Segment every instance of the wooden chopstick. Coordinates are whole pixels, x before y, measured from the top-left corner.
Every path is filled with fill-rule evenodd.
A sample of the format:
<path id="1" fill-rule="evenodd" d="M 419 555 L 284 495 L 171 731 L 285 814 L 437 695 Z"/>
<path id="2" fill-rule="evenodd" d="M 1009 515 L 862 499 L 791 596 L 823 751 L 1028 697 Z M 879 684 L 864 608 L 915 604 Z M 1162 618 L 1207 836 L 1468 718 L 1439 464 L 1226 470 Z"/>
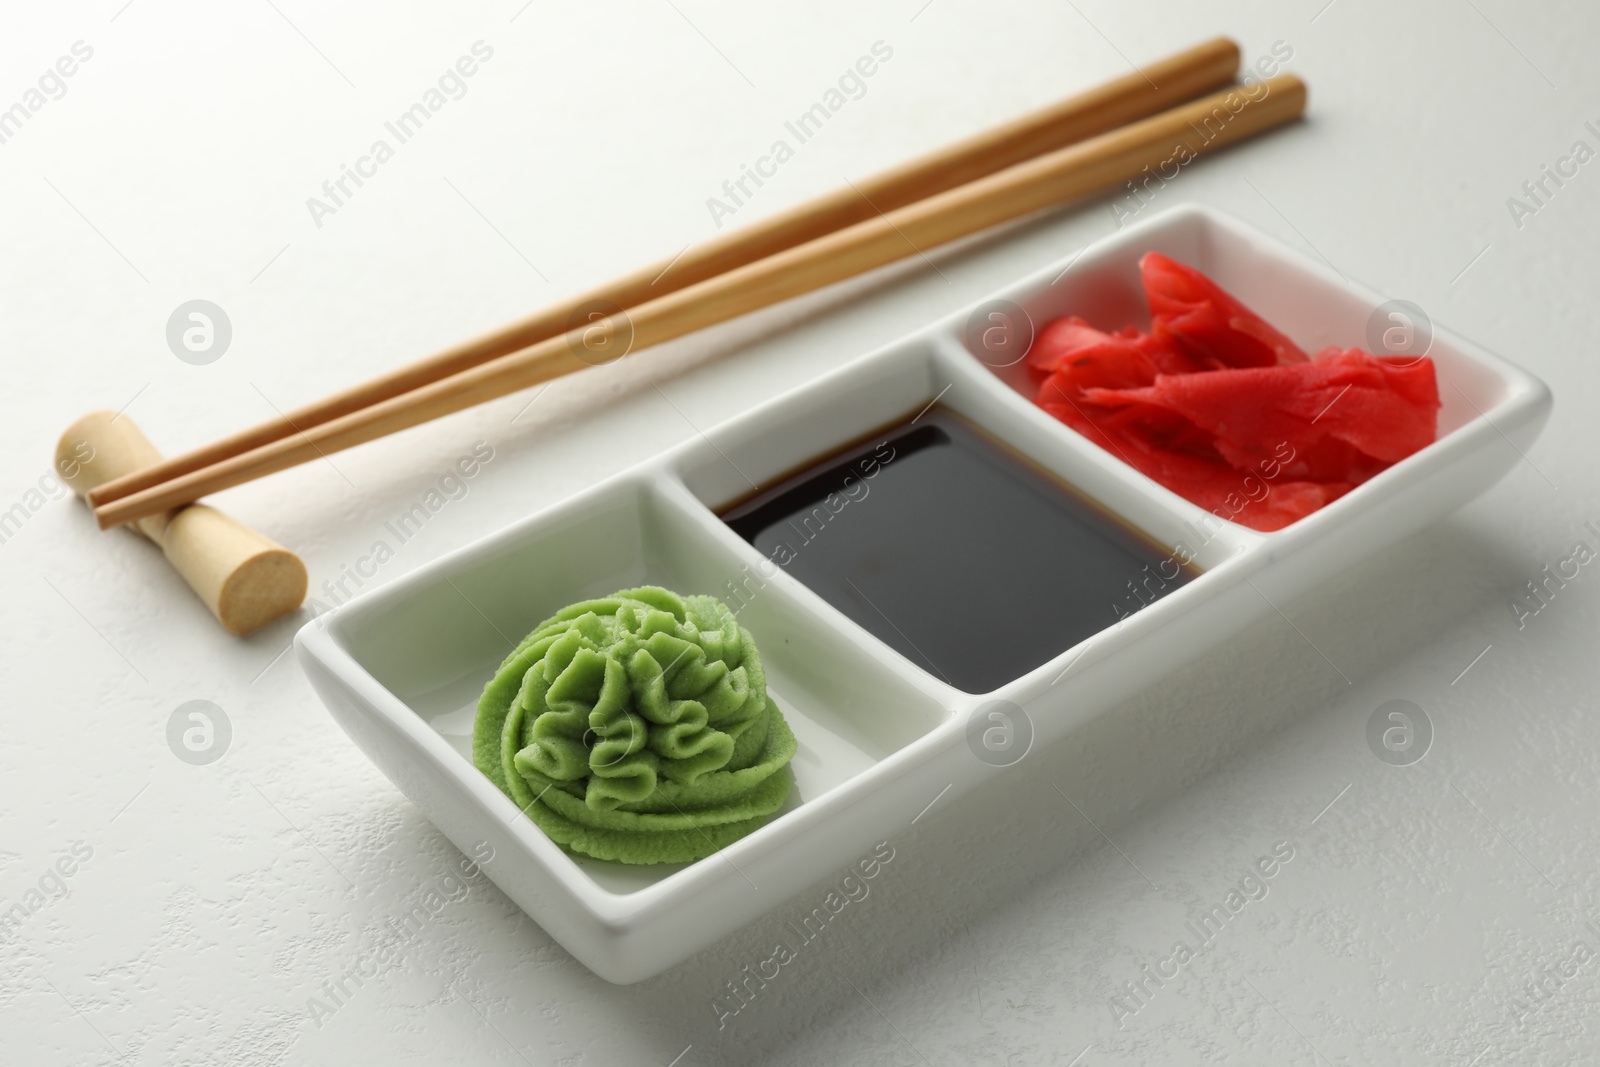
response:
<path id="1" fill-rule="evenodd" d="M 96 507 L 357 411 L 568 331 L 593 310 L 627 309 L 816 238 L 1003 169 L 1014 164 L 1161 111 L 1231 82 L 1239 66 L 1239 47 L 1229 39 L 1217 38 L 920 158 L 721 235 L 668 260 L 652 264 L 589 291 L 562 300 L 526 318 L 207 445 L 96 487 L 87 498 Z"/>
<path id="2" fill-rule="evenodd" d="M 1253 86 L 1254 100 L 1238 89 L 1220 92 L 869 219 L 639 305 L 590 327 L 630 334 L 635 351 L 823 287 L 959 238 L 1138 176 L 1144 169 L 1176 164 L 1297 118 L 1305 107 L 1306 89 L 1296 76 L 1282 75 Z M 107 529 L 590 366 L 583 329 L 576 329 L 299 433 L 137 492 L 95 509 L 100 526 Z"/>

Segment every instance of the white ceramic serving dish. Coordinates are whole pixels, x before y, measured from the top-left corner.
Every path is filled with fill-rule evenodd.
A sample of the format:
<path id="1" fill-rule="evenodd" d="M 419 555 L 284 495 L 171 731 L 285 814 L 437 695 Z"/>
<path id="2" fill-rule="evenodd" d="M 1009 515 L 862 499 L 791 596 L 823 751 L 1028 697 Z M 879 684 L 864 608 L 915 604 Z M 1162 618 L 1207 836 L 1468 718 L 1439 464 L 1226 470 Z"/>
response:
<path id="1" fill-rule="evenodd" d="M 1054 742 L 1307 588 L 1448 513 L 1488 487 L 1518 462 L 1549 414 L 1550 393 L 1531 375 L 1442 329 L 1431 347 L 1443 397 L 1439 441 L 1283 532 L 1264 534 L 1211 518 L 1034 407 L 1022 366 L 992 367 L 963 341 L 973 308 L 967 309 L 740 416 L 705 435 L 322 615 L 295 639 L 302 665 L 339 723 L 374 762 L 460 849 L 480 855 L 491 846 L 488 876 L 565 948 L 604 979 L 623 984 L 651 977 L 749 922 L 906 829 L 942 793 L 941 806 L 1036 744 Z M 915 666 L 764 558 L 723 524 L 711 510 L 833 448 L 916 412 L 936 397 L 1169 548 L 1185 543 L 1204 572 L 1199 578 L 990 694 L 962 693 Z M 730 581 L 755 591 L 739 615 L 759 641 L 773 693 L 799 740 L 794 797 L 766 826 L 712 857 L 688 865 L 634 868 L 573 857 L 548 839 L 471 764 L 468 737 L 477 694 L 516 639 L 565 604 L 642 584 L 723 595 Z M 1135 225 L 996 294 L 1022 307 L 1037 324 L 1073 312 L 1107 328 L 1147 321 L 1135 264 L 1152 249 L 1198 267 L 1310 350 L 1334 343 L 1366 347 L 1368 320 L 1383 299 L 1257 231 L 1209 209 L 1182 206 Z"/>

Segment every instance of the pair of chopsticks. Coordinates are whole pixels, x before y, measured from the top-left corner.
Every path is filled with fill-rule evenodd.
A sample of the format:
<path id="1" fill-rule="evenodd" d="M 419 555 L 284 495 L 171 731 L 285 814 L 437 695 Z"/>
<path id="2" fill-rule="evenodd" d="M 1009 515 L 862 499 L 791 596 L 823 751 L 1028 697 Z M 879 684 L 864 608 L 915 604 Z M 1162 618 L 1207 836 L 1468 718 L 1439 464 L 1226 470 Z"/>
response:
<path id="1" fill-rule="evenodd" d="M 1230 86 L 1241 58 L 1237 44 L 1219 37 L 1079 95 L 724 235 L 489 333 L 208 445 L 99 486 L 88 495 L 101 529 L 114 527 L 603 362 L 620 350 L 636 351 L 815 290 L 994 226 L 1131 179 L 1291 121 L 1305 109 L 1306 86 L 1293 75 L 1278 75 L 1245 91 Z"/>

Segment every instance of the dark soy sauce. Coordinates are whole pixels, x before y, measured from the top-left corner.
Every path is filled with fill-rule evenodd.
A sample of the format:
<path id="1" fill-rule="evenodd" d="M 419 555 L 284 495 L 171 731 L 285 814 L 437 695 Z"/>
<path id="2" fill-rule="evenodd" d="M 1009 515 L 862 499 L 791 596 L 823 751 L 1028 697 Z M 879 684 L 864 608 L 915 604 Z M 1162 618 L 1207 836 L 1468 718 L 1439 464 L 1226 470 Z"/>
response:
<path id="1" fill-rule="evenodd" d="M 943 406 L 936 405 L 915 418 L 808 464 L 776 485 L 726 507 L 721 516 L 734 531 L 861 626 L 925 670 L 968 693 L 988 692 L 1026 673 L 1196 576 L 1196 571 Z"/>

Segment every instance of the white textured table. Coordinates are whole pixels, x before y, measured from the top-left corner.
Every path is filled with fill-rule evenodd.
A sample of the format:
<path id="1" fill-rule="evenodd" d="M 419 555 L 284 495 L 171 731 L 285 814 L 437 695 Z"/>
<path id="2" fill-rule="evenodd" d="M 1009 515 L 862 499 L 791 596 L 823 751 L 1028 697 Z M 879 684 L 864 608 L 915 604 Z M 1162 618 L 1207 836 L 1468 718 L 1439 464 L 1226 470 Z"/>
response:
<path id="1" fill-rule="evenodd" d="M 1595 567 L 1582 565 L 1537 614 L 1511 606 L 1540 569 L 1600 544 L 1594 429 L 1600 201 L 1600 73 L 1591 60 L 1600 14 L 1575 0 L 1528 9 L 1504 0 L 1170 4 L 819 3 L 768 13 L 737 3 L 338 5 L 110 0 L 12 10 L 4 20 L 0 109 L 0 345 L 7 373 L 0 482 L 0 684 L 8 733 L 0 757 L 0 1063 L 472 1064 L 1575 1063 L 1600 1057 L 1600 857 Z M 484 880 L 455 880 L 461 857 L 337 731 L 285 650 L 298 620 L 229 639 L 143 541 L 96 533 L 86 512 L 43 478 L 58 431 L 88 407 L 124 407 L 168 451 L 210 438 L 707 236 L 716 224 L 707 205 L 877 42 L 893 56 L 733 214 L 738 223 L 1219 32 L 1235 34 L 1251 59 L 1279 48 L 1313 87 L 1310 122 L 1188 169 L 1154 203 L 1200 200 L 1234 211 L 1521 362 L 1556 390 L 1555 419 L 1525 463 L 1479 503 L 1297 604 L 1104 719 L 1084 743 L 1038 752 L 989 787 L 906 828 L 879 877 L 746 1004 L 728 990 L 828 894 L 827 881 L 659 979 L 621 989 L 594 979 Z M 1112 229 L 1110 198 L 832 295 L 673 345 L 634 366 L 505 400 L 222 496 L 223 506 L 303 553 L 322 601 L 386 580 L 856 355 Z M 1400 768 L 1376 759 L 1364 733 L 1373 710 L 1393 698 L 1418 704 L 1435 734 L 1426 759 Z M 172 310 L 197 297 L 219 304 L 233 324 L 230 348 L 204 367 L 175 359 L 164 334 Z M 232 728 L 223 758 L 195 767 L 168 749 L 168 717 L 187 700 L 214 701 Z M 385 531 L 480 440 L 494 459 L 403 545 Z M 403 142 L 386 130 L 480 42 L 476 59 Z M 81 40 L 70 78 L 37 80 Z M 1276 847 L 1271 879 L 1244 881 Z M 387 538 L 393 558 L 362 563 Z"/>

